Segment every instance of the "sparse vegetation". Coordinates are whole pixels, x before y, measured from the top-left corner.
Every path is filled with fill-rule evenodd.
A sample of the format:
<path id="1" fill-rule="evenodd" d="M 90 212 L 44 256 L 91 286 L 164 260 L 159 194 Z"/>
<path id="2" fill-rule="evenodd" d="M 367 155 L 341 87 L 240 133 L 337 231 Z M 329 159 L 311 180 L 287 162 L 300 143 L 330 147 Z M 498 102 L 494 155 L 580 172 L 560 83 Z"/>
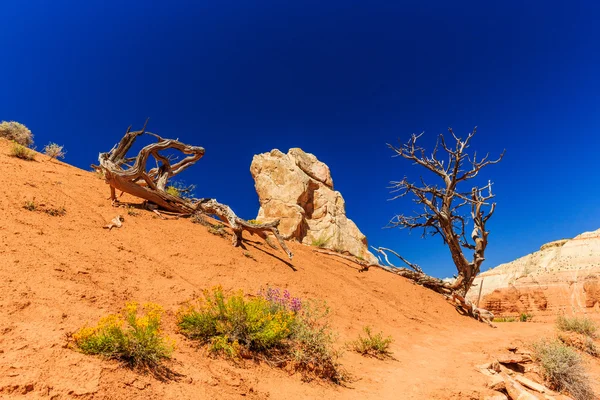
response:
<path id="1" fill-rule="evenodd" d="M 533 318 L 533 314 L 527 313 L 521 313 L 519 317 L 519 321 L 522 322 L 528 322 L 532 320 Z"/>
<path id="2" fill-rule="evenodd" d="M 331 238 L 332 237 L 326 238 L 322 236 L 317 239 L 313 240 L 312 245 L 313 246 L 321 248 L 325 247 Z"/>
<path id="3" fill-rule="evenodd" d="M 540 364 L 543 377 L 550 385 L 555 390 L 569 393 L 575 400 L 587 400 L 596 398 L 591 387 L 589 378 L 585 370 L 582 358 L 576 351 L 558 340 L 551 341 L 543 340 L 533 345 L 533 358 Z"/>
<path id="4" fill-rule="evenodd" d="M 388 350 L 393 341 L 392 336 L 384 337 L 382 332 L 375 334 L 372 333 L 371 327 L 367 326 L 363 328 L 366 337 L 359 335 L 358 340 L 351 342 L 351 349 L 365 356 L 371 356 L 380 359 L 393 358 L 392 353 Z"/>
<path id="5" fill-rule="evenodd" d="M 594 321 L 586 317 L 576 317 L 578 316 L 569 317 L 562 315 L 558 315 L 556 322 L 557 328 L 562 331 L 566 331 L 579 333 L 590 337 L 591 338 L 595 338 L 597 334 L 597 326 Z"/>
<path id="6" fill-rule="evenodd" d="M 152 370 L 159 366 L 162 361 L 169 358 L 174 348 L 174 343 L 162 334 L 160 327 L 163 309 L 155 304 L 147 304 L 143 307 L 144 315 L 139 315 L 141 310 L 137 303 L 128 303 L 121 314 L 107 316 L 101 319 L 95 327 L 84 327 L 71 336 L 75 347 L 85 354 L 99 355 L 109 359 L 116 359 L 124 362 L 132 367 L 138 367 Z"/>
<path id="7" fill-rule="evenodd" d="M 250 253 L 246 251 L 244 251 L 243 254 L 244 256 L 253 260 L 256 260 L 256 258 Z"/>
<path id="8" fill-rule="evenodd" d="M 130 216 L 138 216 L 139 214 L 140 213 L 133 208 L 134 207 L 128 206 L 127 209 L 127 214 Z"/>
<path id="9" fill-rule="evenodd" d="M 44 209 L 44 212 L 51 216 L 64 216 L 66 213 L 66 209 L 63 205 L 62 207 L 56 208 L 48 208 Z"/>
<path id="10" fill-rule="evenodd" d="M 194 197 L 195 185 L 187 185 L 180 181 L 173 181 L 172 184 L 166 187 L 165 192 L 173 196 L 178 197 L 184 199 L 190 199 Z"/>
<path id="11" fill-rule="evenodd" d="M 174 186 L 167 186 L 165 190 L 166 193 L 172 196 L 179 197 L 181 197 L 181 194 L 179 190 Z"/>
<path id="12" fill-rule="evenodd" d="M 24 125 L 18 122 L 12 121 L 8 122 L 3 120 L 0 124 L 0 137 L 13 141 L 18 144 L 22 146 L 29 147 L 33 144 L 33 135 L 29 129 Z"/>
<path id="13" fill-rule="evenodd" d="M 209 233 L 219 236 L 224 237 L 228 234 L 227 233 L 224 229 L 225 227 L 225 225 L 221 224 L 217 224 L 213 225 L 211 224 L 208 229 Z"/>
<path id="14" fill-rule="evenodd" d="M 220 286 L 204 292 L 204 297 L 195 305 L 189 305 L 181 310 L 178 316 L 178 325 L 183 334 L 206 345 L 213 354 L 221 354 L 238 361 L 244 358 L 252 358 L 265 361 L 271 365 L 282 367 L 286 366 L 295 371 L 301 371 L 306 378 L 314 376 L 340 383 L 346 378 L 337 360 L 339 355 L 332 347 L 333 336 L 326 319 L 328 311 L 325 307 L 309 303 L 304 304 L 299 299 L 291 297 L 286 290 L 281 296 L 279 289 L 270 289 L 253 298 L 246 299 L 240 291 L 227 297 Z"/>
<path id="15" fill-rule="evenodd" d="M 35 202 L 35 198 L 31 199 L 33 200 L 28 200 L 24 202 L 23 208 L 29 211 L 36 211 L 38 207 L 37 203 Z"/>
<path id="16" fill-rule="evenodd" d="M 558 339 L 565 344 L 576 349 L 584 352 L 594 357 L 600 357 L 600 352 L 594 341 L 591 337 L 580 334 L 574 333 L 561 333 L 558 335 Z"/>
<path id="17" fill-rule="evenodd" d="M 57 159 L 59 158 L 64 159 L 66 152 L 65 150 L 64 152 L 64 147 L 59 145 L 55 143 L 50 143 L 45 146 L 43 150 L 44 154 L 45 154 L 52 159 Z"/>
<path id="18" fill-rule="evenodd" d="M 13 156 L 27 161 L 31 161 L 35 159 L 35 152 L 32 150 L 18 143 L 14 142 L 12 145 L 10 153 Z"/>
<path id="19" fill-rule="evenodd" d="M 515 322 L 516 320 L 516 318 L 514 317 L 495 317 L 492 322 Z"/>

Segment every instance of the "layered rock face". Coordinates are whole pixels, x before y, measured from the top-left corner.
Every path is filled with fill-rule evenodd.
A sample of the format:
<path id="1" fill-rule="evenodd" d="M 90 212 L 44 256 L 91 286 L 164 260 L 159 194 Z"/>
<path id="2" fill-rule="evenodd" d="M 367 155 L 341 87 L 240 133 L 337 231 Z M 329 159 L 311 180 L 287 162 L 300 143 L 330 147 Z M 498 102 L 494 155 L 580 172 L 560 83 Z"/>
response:
<path id="1" fill-rule="evenodd" d="M 479 293 L 479 285 L 483 285 L 480 306 L 498 314 L 504 315 L 531 312 L 535 314 L 555 314 L 559 312 L 579 312 L 600 311 L 600 230 L 584 233 L 572 239 L 566 239 L 544 244 L 538 251 L 480 274 L 474 281 L 475 285 L 468 294 L 470 299 L 476 301 Z"/>
<path id="2" fill-rule="evenodd" d="M 286 155 L 278 149 L 254 156 L 250 170 L 254 180 L 261 207 L 256 220 L 267 222 L 278 218 L 281 222 L 279 228 L 280 233 L 288 239 L 295 239 L 306 244 L 315 245 L 361 257 L 368 261 L 377 262 L 376 258 L 369 252 L 366 238 L 352 221 L 346 217 L 345 203 L 341 194 L 333 189 L 333 181 L 328 166 L 319 160 L 313 155 L 298 148 L 291 148 Z"/>

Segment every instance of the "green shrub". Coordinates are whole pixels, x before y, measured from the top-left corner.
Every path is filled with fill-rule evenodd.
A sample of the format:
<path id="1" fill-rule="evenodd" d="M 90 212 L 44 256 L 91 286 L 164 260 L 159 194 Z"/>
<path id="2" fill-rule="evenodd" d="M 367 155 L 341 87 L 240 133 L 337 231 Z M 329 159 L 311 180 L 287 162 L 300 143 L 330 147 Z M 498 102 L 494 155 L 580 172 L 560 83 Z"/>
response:
<path id="1" fill-rule="evenodd" d="M 532 320 L 533 316 L 533 314 L 525 313 L 521 313 L 519 317 L 519 321 L 522 322 L 527 322 Z"/>
<path id="2" fill-rule="evenodd" d="M 72 335 L 72 339 L 76 347 L 85 354 L 98 355 L 111 359 L 116 359 L 124 362 L 131 366 L 152 369 L 158 367 L 163 360 L 169 358 L 174 348 L 173 342 L 168 338 L 162 335 L 160 325 L 163 311 L 160 306 L 153 304 L 146 304 L 143 308 L 145 312 L 143 316 L 138 316 L 139 308 L 138 303 L 128 303 L 120 315 L 109 315 L 101 319 L 95 327 L 84 327 Z"/>
<path id="3" fill-rule="evenodd" d="M 211 234 L 223 237 L 227 236 L 227 232 L 224 230 L 225 226 L 225 225 L 219 223 L 219 224 L 212 225 L 214 224 L 209 224 L 208 230 Z"/>
<path id="4" fill-rule="evenodd" d="M 543 340 L 533 345 L 533 358 L 540 364 L 543 377 L 550 385 L 554 390 L 568 392 L 575 400 L 587 400 L 596 398 L 591 387 L 589 377 L 586 373 L 581 357 L 576 351 L 558 340 L 551 341 Z"/>
<path id="5" fill-rule="evenodd" d="M 3 120 L 0 124 L 0 137 L 13 141 L 23 146 L 30 147 L 33 143 L 33 135 L 29 129 L 24 125 L 20 123 L 14 121 L 8 122 Z"/>
<path id="6" fill-rule="evenodd" d="M 52 159 L 57 159 L 59 158 L 64 159 L 66 153 L 67 152 L 63 150 L 64 147 L 59 145 L 55 143 L 49 143 L 49 144 L 45 146 L 43 150 L 44 154 L 45 154 Z"/>
<path id="7" fill-rule="evenodd" d="M 176 187 L 172 186 L 168 186 L 165 190 L 166 193 L 172 196 L 179 197 L 181 197 L 181 195 L 179 191 Z"/>
<path id="8" fill-rule="evenodd" d="M 393 358 L 392 353 L 388 350 L 393 341 L 392 336 L 384 337 L 382 331 L 374 335 L 370 327 L 366 325 L 363 329 L 366 335 L 365 337 L 359 336 L 356 341 L 351 342 L 351 348 L 355 351 L 365 356 L 371 356 L 380 359 Z"/>
<path id="9" fill-rule="evenodd" d="M 18 143 L 14 142 L 11 148 L 11 153 L 9 153 L 13 156 L 24 160 L 31 161 L 35 159 L 35 152 L 32 150 Z"/>
<path id="10" fill-rule="evenodd" d="M 495 317 L 492 322 L 515 322 L 516 320 L 516 318 L 512 317 Z"/>
<path id="11" fill-rule="evenodd" d="M 240 291 L 227 297 L 220 286 L 204 292 L 204 297 L 195 305 L 188 305 L 179 312 L 178 323 L 181 333 L 191 339 L 197 340 L 206 345 L 212 353 L 223 354 L 232 359 L 251 358 L 265 361 L 274 366 L 288 366 L 293 370 L 302 372 L 305 377 L 315 376 L 340 383 L 345 377 L 337 360 L 339 354 L 332 348 L 333 338 L 328 325 L 323 320 L 328 311 L 306 304 L 301 304 L 299 299 L 291 298 L 286 291 L 283 297 L 279 295 L 279 291 L 269 291 L 248 299 Z"/>
<path id="12" fill-rule="evenodd" d="M 37 203 L 35 202 L 35 198 L 32 199 L 34 200 L 28 200 L 24 202 L 23 208 L 29 211 L 36 211 L 38 207 Z"/>
<path id="13" fill-rule="evenodd" d="M 173 181 L 170 185 L 166 187 L 165 192 L 173 196 L 178 197 L 185 199 L 192 199 L 194 196 L 195 185 L 187 185 L 180 181 Z"/>
<path id="14" fill-rule="evenodd" d="M 556 322 L 557 328 L 562 331 L 567 331 L 579 333 L 590 337 L 595 339 L 597 330 L 597 326 L 594 321 L 586 317 L 576 317 L 578 316 L 569 317 L 562 315 L 558 315 Z"/>
<path id="15" fill-rule="evenodd" d="M 192 339 L 197 339 L 204 343 L 210 343 L 211 351 L 222 351 L 233 357 L 238 357 L 243 348 L 249 351 L 259 351 L 282 345 L 282 341 L 291 334 L 291 326 L 295 318 L 291 311 L 281 308 L 276 308 L 264 298 L 258 297 L 246 300 L 241 292 L 227 297 L 219 286 L 212 291 L 212 292 L 207 291 L 203 302 L 199 308 L 189 308 L 181 312 L 179 318 L 179 326 L 183 334 Z"/>

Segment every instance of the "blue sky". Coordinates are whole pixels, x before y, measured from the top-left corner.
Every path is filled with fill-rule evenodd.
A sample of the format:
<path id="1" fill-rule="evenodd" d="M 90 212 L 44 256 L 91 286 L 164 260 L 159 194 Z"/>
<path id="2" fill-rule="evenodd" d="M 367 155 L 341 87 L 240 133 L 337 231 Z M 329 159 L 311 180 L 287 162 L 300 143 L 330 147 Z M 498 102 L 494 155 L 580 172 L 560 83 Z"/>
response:
<path id="1" fill-rule="evenodd" d="M 100 151 L 108 151 L 131 123 L 137 129 L 150 116 L 149 130 L 206 148 L 206 156 L 184 176 L 185 180 L 199 185 L 195 194 L 228 203 L 242 217 L 253 218 L 259 206 L 249 169 L 253 155 L 276 148 L 301 147 L 331 166 L 335 186 L 345 197 L 348 213 L 373 244 L 393 248 L 438 277 L 455 272 L 448 253 L 438 238 L 422 240 L 418 232 L 382 229 L 395 213 L 412 212 L 410 201 L 389 201 L 388 182 L 407 176 L 417 178 L 420 172 L 404 160 L 393 158 L 385 143 L 406 140 L 412 133 L 425 131 L 424 144 L 429 144 L 450 126 L 463 136 L 476 125 L 480 128 L 472 149 L 496 154 L 507 148 L 505 160 L 481 174 L 495 182 L 498 208 L 489 225 L 491 235 L 483 270 L 534 251 L 545 242 L 600 228 L 598 157 L 600 117 L 600 3 L 536 1 L 504 2 L 303 1 L 297 2 L 267 1 L 61 1 L 5 0 L 0 3 L 0 48 L 3 56 L 0 65 L 0 119 L 21 121 L 33 131 L 38 148 L 51 141 L 66 145 L 67 162 L 88 170 Z"/>

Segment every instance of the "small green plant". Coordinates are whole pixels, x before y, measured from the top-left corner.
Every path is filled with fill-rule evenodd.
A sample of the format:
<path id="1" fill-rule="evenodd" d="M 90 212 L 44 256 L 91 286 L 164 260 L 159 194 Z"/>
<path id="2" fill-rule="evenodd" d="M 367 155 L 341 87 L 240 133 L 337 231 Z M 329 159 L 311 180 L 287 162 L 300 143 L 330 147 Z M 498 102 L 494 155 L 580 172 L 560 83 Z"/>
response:
<path id="1" fill-rule="evenodd" d="M 0 124 L 0 137 L 13 141 L 23 146 L 30 147 L 33 143 L 33 135 L 29 129 L 24 125 L 20 123 L 13 121 L 8 122 L 3 120 Z"/>
<path id="2" fill-rule="evenodd" d="M 209 233 L 219 236 L 223 237 L 227 236 L 227 232 L 224 230 L 225 226 L 226 225 L 221 224 L 217 224 L 213 225 L 211 224 L 208 229 Z"/>
<path id="3" fill-rule="evenodd" d="M 153 370 L 159 366 L 163 360 L 168 359 L 174 349 L 174 342 L 162 334 L 160 327 L 163 309 L 155 304 L 146 304 L 141 310 L 137 303 L 128 303 L 121 314 L 107 316 L 101 319 L 95 327 L 84 327 L 71 336 L 72 342 L 77 349 L 85 354 L 99 355 L 109 359 L 117 359 L 132 367 L 139 367 Z M 140 314 L 143 309 L 143 315 Z"/>
<path id="4" fill-rule="evenodd" d="M 23 208 L 29 211 L 36 211 L 38 207 L 37 203 L 35 201 L 35 196 L 32 200 L 28 200 L 24 202 Z"/>
<path id="5" fill-rule="evenodd" d="M 165 192 L 173 196 L 182 198 L 187 199 L 192 199 L 194 196 L 195 185 L 187 185 L 180 181 L 173 181 L 170 185 L 166 187 Z"/>
<path id="6" fill-rule="evenodd" d="M 525 313 L 521 313 L 519 317 L 519 321 L 522 322 L 528 322 L 532 320 L 533 318 L 533 314 Z"/>
<path id="7" fill-rule="evenodd" d="M 55 208 L 47 208 L 43 211 L 46 213 L 51 216 L 62 216 L 66 215 L 66 209 L 63 205 L 63 207 Z"/>
<path id="8" fill-rule="evenodd" d="M 20 159 L 26 160 L 27 161 L 31 161 L 35 159 L 35 152 L 32 150 L 18 143 L 14 142 L 11 148 L 11 155 Z"/>
<path id="9" fill-rule="evenodd" d="M 258 221 L 255 219 L 251 219 L 246 221 L 247 222 L 250 224 L 255 225 L 259 225 L 263 223 L 259 221 Z"/>
<path id="10" fill-rule="evenodd" d="M 244 256 L 253 260 L 256 260 L 256 258 L 250 253 L 246 251 L 244 252 L 243 253 Z"/>
<path id="11" fill-rule="evenodd" d="M 493 322 L 515 322 L 516 320 L 516 318 L 512 317 L 497 317 L 493 319 Z"/>
<path id="12" fill-rule="evenodd" d="M 322 236 L 317 239 L 314 239 L 312 243 L 312 247 L 313 246 L 321 248 L 325 247 L 331 238 L 332 237 L 326 238 L 325 238 Z"/>
<path id="13" fill-rule="evenodd" d="M 64 146 L 61 146 L 55 143 L 50 142 L 52 143 L 47 144 L 43 149 L 44 154 L 51 158 L 52 159 L 57 159 L 59 158 L 64 159 L 66 152 L 65 150 L 64 152 Z"/>
<path id="14" fill-rule="evenodd" d="M 166 193 L 172 196 L 179 197 L 181 197 L 181 194 L 179 190 L 174 186 L 167 186 L 165 190 Z"/>
<path id="15" fill-rule="evenodd" d="M 127 214 L 130 216 L 138 216 L 139 214 L 133 207 L 129 206 L 127 208 Z"/>
<path id="16" fill-rule="evenodd" d="M 596 398 L 591 387 L 589 377 L 585 370 L 582 358 L 576 351 L 558 340 L 549 341 L 547 340 L 541 340 L 533 345 L 533 359 L 538 362 L 541 367 L 541 371 L 544 378 L 554 390 L 568 392 L 575 400 L 584 400 Z"/>
<path id="17" fill-rule="evenodd" d="M 375 334 L 372 333 L 371 327 L 367 326 L 363 328 L 366 337 L 359 335 L 358 339 L 350 343 L 351 349 L 365 356 L 371 356 L 380 359 L 393 358 L 392 353 L 388 350 L 393 341 L 392 336 L 384 337 L 382 332 Z"/>
<path id="18" fill-rule="evenodd" d="M 183 308 L 178 315 L 178 325 L 182 334 L 207 346 L 213 354 L 222 354 L 237 361 L 243 358 L 252 358 L 265 361 L 273 366 L 288 367 L 295 371 L 301 371 L 305 378 L 315 376 L 339 383 L 346 378 L 337 360 L 339 355 L 332 347 L 333 337 L 328 325 L 323 319 L 328 311 L 291 297 L 288 292 L 270 289 L 254 297 L 248 299 L 240 292 L 227 296 L 221 287 L 216 287 L 211 290 L 204 290 L 204 298 Z"/>
<path id="19" fill-rule="evenodd" d="M 586 317 L 576 317 L 578 316 L 569 317 L 562 315 L 558 315 L 556 322 L 557 328 L 562 331 L 567 331 L 579 333 L 590 337 L 595 338 L 597 334 L 597 326 L 594 321 Z"/>

